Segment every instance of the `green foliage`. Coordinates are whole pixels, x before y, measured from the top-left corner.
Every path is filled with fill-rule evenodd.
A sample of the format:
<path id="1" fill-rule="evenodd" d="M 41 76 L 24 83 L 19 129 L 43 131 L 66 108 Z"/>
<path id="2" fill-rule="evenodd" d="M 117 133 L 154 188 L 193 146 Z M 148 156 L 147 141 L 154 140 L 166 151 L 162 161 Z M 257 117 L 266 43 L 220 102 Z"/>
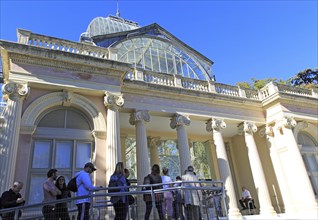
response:
<path id="1" fill-rule="evenodd" d="M 297 86 L 309 89 L 318 88 L 318 68 L 314 69 L 308 69 L 310 68 L 303 70 L 298 73 L 294 77 L 290 79 L 293 86 Z"/>
<path id="2" fill-rule="evenodd" d="M 250 83 L 246 82 L 237 82 L 236 85 L 243 89 L 251 89 L 251 87 Z"/>

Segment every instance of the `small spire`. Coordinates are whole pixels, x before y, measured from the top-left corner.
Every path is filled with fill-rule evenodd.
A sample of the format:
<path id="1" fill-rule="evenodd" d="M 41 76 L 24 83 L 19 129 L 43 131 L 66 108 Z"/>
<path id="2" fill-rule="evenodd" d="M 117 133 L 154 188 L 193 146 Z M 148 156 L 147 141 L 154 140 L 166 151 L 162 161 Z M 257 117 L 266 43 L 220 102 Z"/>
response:
<path id="1" fill-rule="evenodd" d="M 119 4 L 119 0 L 117 0 L 117 9 L 116 16 L 119 17 L 120 17 Z"/>

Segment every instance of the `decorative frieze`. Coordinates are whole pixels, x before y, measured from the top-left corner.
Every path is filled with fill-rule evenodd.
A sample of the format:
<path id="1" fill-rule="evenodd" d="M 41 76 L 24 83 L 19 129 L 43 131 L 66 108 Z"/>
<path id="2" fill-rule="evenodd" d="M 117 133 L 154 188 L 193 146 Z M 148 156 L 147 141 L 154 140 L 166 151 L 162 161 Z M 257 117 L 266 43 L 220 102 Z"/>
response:
<path id="1" fill-rule="evenodd" d="M 119 111 L 117 110 L 120 109 L 124 104 L 124 100 L 122 96 L 123 95 L 115 95 L 108 92 L 105 92 L 104 103 L 104 105 L 111 109 L 115 111 Z"/>
<path id="2" fill-rule="evenodd" d="M 129 122 L 131 125 L 135 125 L 137 121 L 141 121 L 148 122 L 150 121 L 150 116 L 148 110 L 136 110 L 135 112 L 131 113 L 130 117 Z"/>
<path id="3" fill-rule="evenodd" d="M 209 120 L 206 124 L 206 129 L 208 132 L 212 132 L 214 130 L 221 131 L 221 130 L 226 128 L 226 124 L 223 119 L 221 119 L 213 118 Z"/>
<path id="4" fill-rule="evenodd" d="M 182 126 L 186 125 L 186 126 L 190 125 L 191 120 L 190 119 L 189 117 L 185 115 L 175 114 L 171 120 L 170 127 L 173 129 L 177 128 L 178 126 Z"/>

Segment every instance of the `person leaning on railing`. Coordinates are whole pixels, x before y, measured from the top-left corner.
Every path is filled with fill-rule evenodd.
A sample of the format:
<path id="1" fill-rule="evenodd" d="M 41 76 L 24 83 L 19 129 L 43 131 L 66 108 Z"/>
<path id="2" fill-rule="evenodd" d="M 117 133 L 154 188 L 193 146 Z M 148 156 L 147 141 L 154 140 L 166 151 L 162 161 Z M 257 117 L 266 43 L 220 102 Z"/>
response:
<path id="1" fill-rule="evenodd" d="M 144 176 L 144 180 L 143 184 L 146 185 L 153 184 L 157 184 L 162 183 L 162 180 L 160 174 L 160 167 L 158 164 L 154 164 L 152 167 L 152 169 L 151 174 L 150 174 L 145 177 Z M 162 193 L 156 193 L 155 196 L 155 204 L 158 212 L 159 218 L 161 220 L 165 219 L 164 218 L 163 212 L 162 209 L 162 203 L 163 197 Z M 143 198 L 146 204 L 146 207 L 145 220 L 149 220 L 150 215 L 152 208 L 152 199 L 151 194 L 144 194 L 144 196 Z M 158 185 L 160 186 L 146 187 L 142 190 L 149 190 L 154 189 L 152 190 L 158 189 L 162 189 L 162 185 Z"/>
<path id="2" fill-rule="evenodd" d="M 127 192 L 128 190 L 125 176 L 124 175 L 124 170 L 123 163 L 119 161 L 116 165 L 114 173 L 111 175 L 108 187 L 118 187 L 118 189 L 110 189 L 107 191 L 111 193 L 116 192 Z M 115 210 L 115 220 L 125 220 L 128 212 L 128 201 L 126 195 L 122 195 L 124 196 L 111 196 L 111 201 Z"/>
<path id="3" fill-rule="evenodd" d="M 23 183 L 19 181 L 15 181 L 13 184 L 12 188 L 7 191 L 3 192 L 0 199 L 1 203 L 0 205 L 1 207 L 0 208 L 11 208 L 19 206 L 24 205 L 25 201 L 22 197 L 20 193 L 21 188 L 22 190 L 23 184 Z M 13 220 L 15 216 L 15 212 L 13 211 L 14 212 L 3 213 L 2 215 L 2 219 L 5 220 Z M 18 216 L 19 218 L 22 214 L 21 210 L 19 210 Z"/>

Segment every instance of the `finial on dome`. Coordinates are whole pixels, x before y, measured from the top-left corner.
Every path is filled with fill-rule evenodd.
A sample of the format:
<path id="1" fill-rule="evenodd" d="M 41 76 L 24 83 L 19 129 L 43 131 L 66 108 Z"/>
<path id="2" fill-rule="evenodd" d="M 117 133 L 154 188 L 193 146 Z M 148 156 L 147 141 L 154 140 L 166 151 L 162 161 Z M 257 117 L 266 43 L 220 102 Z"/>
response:
<path id="1" fill-rule="evenodd" d="M 120 17 L 119 4 L 119 0 L 117 0 L 117 7 L 116 16 L 119 17 Z"/>

